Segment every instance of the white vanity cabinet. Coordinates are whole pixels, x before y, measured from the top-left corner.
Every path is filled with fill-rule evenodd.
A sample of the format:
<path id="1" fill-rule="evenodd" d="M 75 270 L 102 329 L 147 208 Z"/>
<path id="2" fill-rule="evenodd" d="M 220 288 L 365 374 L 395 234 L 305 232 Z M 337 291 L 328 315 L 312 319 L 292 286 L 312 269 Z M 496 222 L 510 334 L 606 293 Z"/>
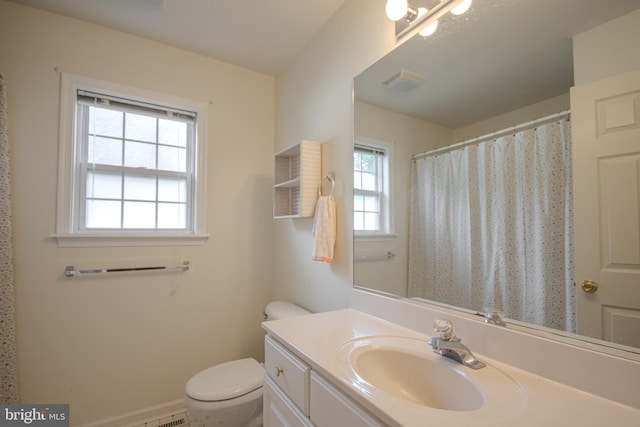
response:
<path id="1" fill-rule="evenodd" d="M 385 425 L 376 420 L 344 394 L 338 390 L 328 381 L 317 373 L 312 371 L 310 367 L 271 337 L 267 336 L 265 340 L 265 373 L 263 417 L 265 427 L 285 426 L 290 427 L 306 427 L 310 426 L 325 427 L 347 426 L 352 427 L 376 427 Z"/>

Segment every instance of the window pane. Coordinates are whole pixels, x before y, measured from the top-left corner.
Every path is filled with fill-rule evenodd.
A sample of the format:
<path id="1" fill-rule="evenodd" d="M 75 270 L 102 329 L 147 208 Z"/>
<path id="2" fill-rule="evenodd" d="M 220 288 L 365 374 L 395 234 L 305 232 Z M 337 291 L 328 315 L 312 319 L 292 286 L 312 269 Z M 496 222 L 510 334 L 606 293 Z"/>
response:
<path id="1" fill-rule="evenodd" d="M 354 153 L 354 171 L 361 171 L 361 153 L 355 152 Z"/>
<path id="2" fill-rule="evenodd" d="M 88 154 L 87 161 L 91 163 L 120 166 L 122 165 L 122 140 L 109 138 L 99 137 L 94 138 L 93 136 L 89 138 Z"/>
<path id="3" fill-rule="evenodd" d="M 160 177 L 158 183 L 158 201 L 175 202 L 186 202 L 187 199 L 186 194 L 186 178 L 172 178 Z"/>
<path id="4" fill-rule="evenodd" d="M 125 146 L 125 166 L 130 167 L 143 167 L 151 169 L 156 169 L 156 152 L 154 144 L 140 143 L 126 141 Z"/>
<path id="5" fill-rule="evenodd" d="M 159 133 L 158 142 L 162 144 L 186 147 L 187 135 L 187 123 L 164 119 L 159 119 Z"/>
<path id="6" fill-rule="evenodd" d="M 363 211 L 364 209 L 364 196 L 360 194 L 355 194 L 354 197 L 354 210 L 357 211 Z"/>
<path id="7" fill-rule="evenodd" d="M 86 203 L 86 228 L 120 228 L 121 212 L 121 205 L 119 201 L 87 200 Z"/>
<path id="8" fill-rule="evenodd" d="M 362 189 L 362 174 L 359 172 L 354 171 L 354 188 L 357 189 Z"/>
<path id="9" fill-rule="evenodd" d="M 362 173 L 362 180 L 361 187 L 363 190 L 367 190 L 376 191 L 377 189 L 377 181 L 376 176 L 375 174 L 367 173 Z"/>
<path id="10" fill-rule="evenodd" d="M 156 201 L 156 177 L 154 176 L 125 174 L 124 191 L 124 198 L 130 200 L 145 200 Z"/>
<path id="11" fill-rule="evenodd" d="M 108 136 L 122 138 L 123 128 L 123 113 L 109 109 L 90 107 L 89 126 L 89 133 L 104 136 Z"/>
<path id="12" fill-rule="evenodd" d="M 186 204 L 166 203 L 158 203 L 158 228 L 170 229 L 182 229 L 186 228 Z"/>
<path id="13" fill-rule="evenodd" d="M 158 146 L 158 169 L 162 170 L 184 172 L 186 171 L 186 149 L 174 147 Z"/>
<path id="14" fill-rule="evenodd" d="M 361 212 L 354 212 L 354 230 L 364 230 L 364 222 L 363 213 Z"/>
<path id="15" fill-rule="evenodd" d="M 124 209 L 123 228 L 155 228 L 155 208 L 156 204 L 153 202 L 130 202 L 124 201 Z"/>
<path id="16" fill-rule="evenodd" d="M 125 120 L 125 138 L 127 139 L 151 142 L 156 142 L 156 119 L 157 118 L 138 114 L 126 113 Z"/>
<path id="17" fill-rule="evenodd" d="M 120 199 L 122 192 L 122 174 L 117 172 L 87 171 L 86 193 L 86 197 L 89 198 L 114 199 Z"/>
<path id="18" fill-rule="evenodd" d="M 374 174 L 378 171 L 376 171 L 377 161 L 377 156 L 372 154 L 362 154 L 361 157 L 361 170 L 365 172 L 369 172 Z"/>
<path id="19" fill-rule="evenodd" d="M 379 214 L 375 213 L 366 213 L 365 211 L 364 216 L 364 229 L 370 231 L 375 231 L 379 230 Z"/>
<path id="20" fill-rule="evenodd" d="M 379 210 L 378 196 L 376 195 L 366 195 L 364 198 L 364 209 L 362 210 L 369 212 L 378 212 Z"/>

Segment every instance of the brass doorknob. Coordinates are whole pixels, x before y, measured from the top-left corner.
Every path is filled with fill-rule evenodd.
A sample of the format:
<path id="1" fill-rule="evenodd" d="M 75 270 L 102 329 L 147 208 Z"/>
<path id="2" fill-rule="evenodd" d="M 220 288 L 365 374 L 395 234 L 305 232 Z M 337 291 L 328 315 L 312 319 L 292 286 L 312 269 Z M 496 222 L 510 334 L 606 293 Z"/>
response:
<path id="1" fill-rule="evenodd" d="M 585 280 L 581 283 L 581 287 L 585 293 L 594 293 L 597 291 L 598 287 L 598 283 L 594 281 L 590 280 Z"/>

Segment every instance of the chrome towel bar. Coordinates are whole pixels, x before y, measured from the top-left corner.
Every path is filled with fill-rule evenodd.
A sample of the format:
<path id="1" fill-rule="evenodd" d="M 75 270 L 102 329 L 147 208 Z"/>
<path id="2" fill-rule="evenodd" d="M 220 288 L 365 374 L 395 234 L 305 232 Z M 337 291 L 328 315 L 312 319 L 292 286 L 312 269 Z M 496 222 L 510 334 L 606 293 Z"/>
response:
<path id="1" fill-rule="evenodd" d="M 356 256 L 355 259 L 356 262 L 375 261 L 380 261 L 391 260 L 396 257 L 395 253 L 389 251 L 385 254 L 375 255 L 364 255 Z"/>
<path id="2" fill-rule="evenodd" d="M 180 270 L 184 271 L 189 270 L 189 261 L 185 261 L 180 265 L 159 266 L 145 267 L 115 268 L 94 269 L 76 270 L 74 266 L 66 266 L 64 273 L 66 277 L 73 277 L 77 275 L 96 274 L 118 272 L 150 271 L 151 270 Z"/>

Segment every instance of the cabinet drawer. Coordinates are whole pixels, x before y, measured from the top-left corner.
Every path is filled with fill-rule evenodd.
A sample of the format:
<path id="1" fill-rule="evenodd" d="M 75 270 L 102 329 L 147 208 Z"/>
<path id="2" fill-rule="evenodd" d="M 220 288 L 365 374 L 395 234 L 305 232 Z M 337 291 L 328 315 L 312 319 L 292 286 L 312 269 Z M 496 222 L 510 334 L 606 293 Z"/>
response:
<path id="1" fill-rule="evenodd" d="M 272 338 L 268 336 L 265 339 L 265 372 L 299 408 L 303 411 L 305 415 L 309 416 L 309 376 L 310 368 Z"/>

